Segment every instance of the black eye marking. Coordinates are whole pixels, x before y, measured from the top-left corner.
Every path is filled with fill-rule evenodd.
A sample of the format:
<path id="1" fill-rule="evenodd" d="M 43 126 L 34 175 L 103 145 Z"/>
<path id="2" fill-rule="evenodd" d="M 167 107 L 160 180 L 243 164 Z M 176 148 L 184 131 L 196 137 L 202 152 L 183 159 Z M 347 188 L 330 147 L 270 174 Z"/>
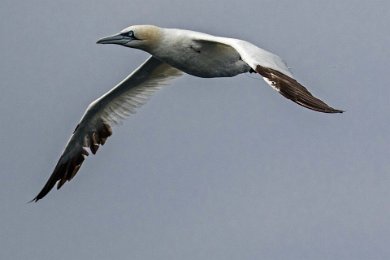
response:
<path id="1" fill-rule="evenodd" d="M 133 40 L 140 40 L 136 37 L 135 36 L 133 31 L 128 31 L 130 32 L 126 32 L 119 34 L 125 37 L 131 38 Z"/>

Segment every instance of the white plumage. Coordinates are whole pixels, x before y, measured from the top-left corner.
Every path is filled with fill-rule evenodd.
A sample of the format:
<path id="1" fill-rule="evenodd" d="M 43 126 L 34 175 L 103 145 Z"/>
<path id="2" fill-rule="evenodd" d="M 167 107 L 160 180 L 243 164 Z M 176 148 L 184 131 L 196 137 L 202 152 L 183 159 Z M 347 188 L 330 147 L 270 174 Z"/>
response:
<path id="1" fill-rule="evenodd" d="M 87 147 L 94 155 L 101 144 L 102 146 L 112 133 L 112 126 L 120 122 L 133 112 L 149 98 L 151 94 L 172 79 L 179 76 L 184 72 L 195 76 L 208 78 L 215 77 L 230 77 L 247 72 L 260 74 L 270 86 L 287 98 L 300 105 L 316 111 L 328 113 L 340 113 L 344 111 L 332 108 L 310 94 L 308 90 L 296 81 L 286 65 L 280 57 L 243 40 L 214 36 L 207 34 L 185 30 L 160 28 L 152 25 L 137 25 L 126 28 L 118 34 L 101 39 L 96 43 L 107 44 L 115 44 L 143 50 L 153 55 L 137 69 L 111 90 L 90 104 L 71 137 L 51 176 L 43 188 L 33 201 L 37 201 L 45 196 L 56 184 L 58 189 L 67 181 L 71 180 L 78 171 L 82 163 L 88 154 Z"/>

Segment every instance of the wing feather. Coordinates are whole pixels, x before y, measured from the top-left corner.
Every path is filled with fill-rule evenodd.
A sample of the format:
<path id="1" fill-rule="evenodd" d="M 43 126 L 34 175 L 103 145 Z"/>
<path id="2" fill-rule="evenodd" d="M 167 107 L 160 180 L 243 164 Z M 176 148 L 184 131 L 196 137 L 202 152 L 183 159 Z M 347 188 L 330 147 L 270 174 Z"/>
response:
<path id="1" fill-rule="evenodd" d="M 73 133 L 64 150 L 52 174 L 42 189 L 32 201 L 36 202 L 41 199 L 57 184 L 57 189 L 61 188 L 66 181 L 70 181 L 77 173 L 85 159 L 89 154 L 87 150 L 88 148 L 94 155 L 102 144 L 104 145 L 108 137 L 112 135 L 112 126 L 121 123 L 126 117 L 135 112 L 137 108 L 146 102 L 152 94 L 171 79 L 180 76 L 182 72 L 159 60 L 151 56 L 147 61 L 111 90 L 90 104 L 82 118 Z"/>
<path id="2" fill-rule="evenodd" d="M 337 109 L 331 107 L 321 100 L 315 97 L 301 84 L 294 78 L 287 65 L 279 56 L 260 48 L 248 42 L 240 40 L 227 38 L 220 38 L 220 41 L 230 45 L 235 48 L 240 55 L 242 60 L 246 62 L 255 72 L 259 73 L 270 86 L 285 97 L 302 106 L 318 112 L 329 113 L 341 113 L 345 111 Z"/>
<path id="3" fill-rule="evenodd" d="M 292 78 L 276 70 L 258 65 L 256 68 L 256 72 L 263 76 L 265 81 L 272 87 L 281 94 L 285 97 L 302 106 L 315 111 L 326 113 L 342 113 L 342 110 L 335 109 L 329 106 L 321 100 L 315 97 L 303 86 L 299 82 Z"/>

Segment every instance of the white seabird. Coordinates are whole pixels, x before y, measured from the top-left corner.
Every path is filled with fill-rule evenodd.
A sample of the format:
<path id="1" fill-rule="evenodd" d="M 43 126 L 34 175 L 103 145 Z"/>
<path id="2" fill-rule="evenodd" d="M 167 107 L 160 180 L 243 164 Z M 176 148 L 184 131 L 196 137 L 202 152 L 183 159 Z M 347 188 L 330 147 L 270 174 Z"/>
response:
<path id="1" fill-rule="evenodd" d="M 271 87 L 287 98 L 304 107 L 317 111 L 327 113 L 342 113 L 342 110 L 334 109 L 312 95 L 306 88 L 296 81 L 286 65 L 280 57 L 243 40 L 214 36 L 198 32 L 186 30 L 161 28 L 150 25 L 135 25 L 127 28 L 115 35 L 101 39 L 96 43 L 103 44 L 115 44 L 143 50 L 152 55 L 137 69 L 111 90 L 90 104 L 73 133 L 52 174 L 43 188 L 32 201 L 37 201 L 45 196 L 56 184 L 58 189 L 67 181 L 71 180 L 77 173 L 88 153 L 86 147 L 94 154 L 112 133 L 112 127 L 131 113 L 135 113 L 135 108 L 143 104 L 151 94 L 172 79 L 185 73 L 203 78 L 222 77 L 230 77 L 247 72 L 260 74 Z"/>

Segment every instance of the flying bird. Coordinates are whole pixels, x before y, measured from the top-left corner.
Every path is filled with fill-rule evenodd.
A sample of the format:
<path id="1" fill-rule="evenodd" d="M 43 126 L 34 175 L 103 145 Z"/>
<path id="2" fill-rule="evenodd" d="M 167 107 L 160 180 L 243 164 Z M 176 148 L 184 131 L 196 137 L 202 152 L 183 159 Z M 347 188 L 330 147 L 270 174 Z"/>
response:
<path id="1" fill-rule="evenodd" d="M 274 54 L 243 40 L 231 38 L 219 37 L 194 31 L 166 28 L 149 25 L 134 25 L 124 29 L 120 33 L 98 40 L 97 44 L 115 44 L 131 48 L 140 49 L 152 55 L 132 73 L 112 89 L 91 103 L 85 112 L 69 140 L 52 174 L 43 188 L 32 201 L 37 201 L 41 199 L 57 184 L 57 189 L 76 175 L 86 157 L 89 155 L 88 150 L 95 154 L 100 146 L 104 144 L 109 136 L 112 135 L 112 127 L 120 122 L 146 101 L 151 94 L 173 79 L 178 77 L 185 73 L 202 78 L 225 77 L 232 77 L 242 73 L 257 73 L 275 90 L 285 97 L 302 106 L 313 110 L 325 113 L 340 113 L 344 111 L 333 108 L 314 96 L 293 77 L 287 66 L 280 57 Z"/>

